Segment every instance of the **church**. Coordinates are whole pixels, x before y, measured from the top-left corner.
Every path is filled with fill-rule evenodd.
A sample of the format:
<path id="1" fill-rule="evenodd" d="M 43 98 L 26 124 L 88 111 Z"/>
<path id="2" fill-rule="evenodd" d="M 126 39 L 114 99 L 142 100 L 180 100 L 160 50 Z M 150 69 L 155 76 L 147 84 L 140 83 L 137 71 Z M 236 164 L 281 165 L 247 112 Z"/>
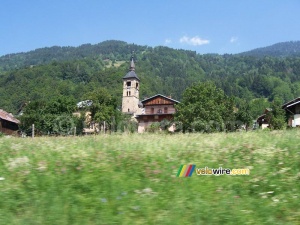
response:
<path id="1" fill-rule="evenodd" d="M 165 119 L 169 120 L 169 121 L 173 120 L 174 115 L 175 111 L 175 105 L 180 102 L 169 97 L 159 94 L 153 96 L 140 101 L 139 98 L 140 80 L 135 72 L 135 66 L 134 61 L 132 56 L 130 64 L 129 72 L 123 77 L 123 85 L 122 108 L 122 112 L 131 115 L 138 120 L 138 132 L 141 133 L 145 132 L 150 125 L 155 122 L 160 122 Z M 175 131 L 175 127 L 173 124 L 169 129 L 169 131 Z"/>

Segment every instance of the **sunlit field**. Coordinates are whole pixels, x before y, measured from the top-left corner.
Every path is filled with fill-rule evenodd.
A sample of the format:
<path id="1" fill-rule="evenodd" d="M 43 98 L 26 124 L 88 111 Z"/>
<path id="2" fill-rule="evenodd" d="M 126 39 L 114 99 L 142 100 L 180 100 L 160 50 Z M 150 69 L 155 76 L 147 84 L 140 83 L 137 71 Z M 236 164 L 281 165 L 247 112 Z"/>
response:
<path id="1" fill-rule="evenodd" d="M 0 224 L 20 224 L 24 225 L 45 224 L 76 224 L 80 225 L 93 224 L 261 224 L 300 224 L 300 130 L 277 131 L 262 131 L 252 132 L 205 134 L 122 134 L 76 137 L 52 137 L 20 138 L 4 137 L 0 138 Z M 181 164 L 195 164 L 197 168 L 250 168 L 250 175 L 241 175 L 231 176 L 197 175 L 195 171 L 191 177 L 175 177 Z"/>

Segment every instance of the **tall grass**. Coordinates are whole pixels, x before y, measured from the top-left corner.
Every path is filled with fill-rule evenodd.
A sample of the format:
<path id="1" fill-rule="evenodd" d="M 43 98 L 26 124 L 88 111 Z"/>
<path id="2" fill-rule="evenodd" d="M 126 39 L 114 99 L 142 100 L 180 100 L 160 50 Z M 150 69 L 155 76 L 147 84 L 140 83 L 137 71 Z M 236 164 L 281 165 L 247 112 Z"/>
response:
<path id="1" fill-rule="evenodd" d="M 179 134 L 171 135 L 157 134 L 107 135 L 62 138 L 0 138 L 0 224 L 20 224 L 24 225 L 45 224 L 241 224 L 300 224 L 300 156 L 299 143 L 300 130 L 293 131 L 202 134 Z M 194 164 L 198 167 L 250 168 L 250 176 L 198 176 L 194 173 L 189 179 L 176 177 L 180 164 Z"/>

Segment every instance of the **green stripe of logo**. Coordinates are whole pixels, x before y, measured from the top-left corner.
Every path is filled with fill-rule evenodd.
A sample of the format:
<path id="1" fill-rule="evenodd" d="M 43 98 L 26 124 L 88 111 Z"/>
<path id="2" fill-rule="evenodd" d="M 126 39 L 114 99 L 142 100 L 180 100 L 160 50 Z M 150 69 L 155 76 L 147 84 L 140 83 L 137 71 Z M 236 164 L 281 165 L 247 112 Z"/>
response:
<path id="1" fill-rule="evenodd" d="M 177 173 L 176 177 L 180 177 L 179 176 L 183 167 L 183 165 L 181 165 Z"/>

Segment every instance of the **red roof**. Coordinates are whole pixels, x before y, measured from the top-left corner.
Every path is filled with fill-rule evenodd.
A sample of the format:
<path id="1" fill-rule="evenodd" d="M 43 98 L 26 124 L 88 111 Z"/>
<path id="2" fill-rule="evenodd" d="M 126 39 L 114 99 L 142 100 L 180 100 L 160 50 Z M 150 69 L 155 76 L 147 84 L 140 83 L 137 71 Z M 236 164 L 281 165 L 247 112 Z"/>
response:
<path id="1" fill-rule="evenodd" d="M 0 110 L 0 119 L 1 119 L 15 123 L 19 124 L 20 122 L 19 120 L 15 118 L 12 114 L 5 111 L 1 109 Z"/>

